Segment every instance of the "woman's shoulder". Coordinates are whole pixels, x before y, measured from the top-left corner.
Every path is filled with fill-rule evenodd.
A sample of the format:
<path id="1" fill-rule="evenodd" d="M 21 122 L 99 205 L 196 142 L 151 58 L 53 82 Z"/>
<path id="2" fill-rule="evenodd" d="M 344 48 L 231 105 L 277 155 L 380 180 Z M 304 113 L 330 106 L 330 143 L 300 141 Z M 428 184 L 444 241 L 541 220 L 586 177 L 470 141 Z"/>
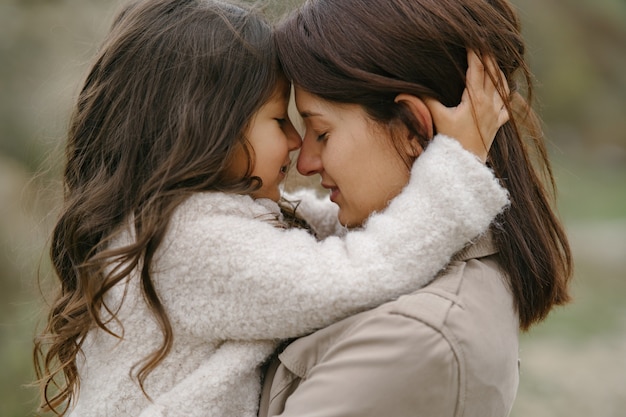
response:
<path id="1" fill-rule="evenodd" d="M 499 264 L 497 251 L 492 244 L 490 235 L 486 235 L 454 257 L 453 261 L 428 285 L 411 294 L 405 295 L 371 310 L 359 313 L 296 341 L 288 349 L 298 349 L 302 353 L 312 354 L 311 346 L 326 347 L 357 334 L 370 332 L 382 322 L 392 330 L 386 331 L 389 338 L 397 337 L 398 344 L 407 342 L 406 326 L 411 327 L 414 336 L 419 334 L 436 332 L 441 339 L 450 339 L 450 343 L 461 341 L 465 344 L 483 343 L 486 336 L 491 333 L 494 339 L 511 338 L 517 344 L 518 318 L 506 278 Z M 404 323 L 394 328 L 394 323 Z"/>
<path id="2" fill-rule="evenodd" d="M 497 252 L 485 238 L 458 254 L 448 267 L 428 286 L 369 311 L 351 317 L 294 342 L 280 354 L 280 360 L 291 372 L 304 379 L 314 378 L 317 373 L 325 373 L 326 379 L 341 378 L 346 373 L 359 382 L 359 389 L 369 393 L 358 398 L 351 406 L 358 407 L 385 403 L 389 407 L 418 407 L 423 410 L 427 403 L 433 406 L 424 414 L 435 415 L 453 415 L 447 407 L 468 410 L 469 415 L 479 415 L 485 400 L 491 409 L 485 415 L 505 415 L 513 402 L 518 382 L 518 320 L 504 274 L 499 266 Z M 405 392 L 410 403 L 384 400 L 386 398 L 396 399 Z M 345 384 L 338 384 L 335 391 L 341 391 Z M 345 393 L 340 395 L 345 401 L 350 396 Z M 387 413 L 401 416 L 401 411 Z"/>
<path id="3" fill-rule="evenodd" d="M 398 344 L 413 345 L 415 354 L 427 362 L 424 367 L 434 372 L 437 368 L 446 369 L 459 374 L 458 389 L 478 392 L 484 397 L 494 394 L 498 400 L 507 404 L 513 401 L 518 382 L 519 338 L 519 318 L 505 277 L 501 271 L 496 255 L 491 255 L 487 258 L 453 262 L 444 273 L 430 285 L 410 295 L 401 297 L 388 305 L 386 310 L 377 312 L 354 327 L 356 331 L 367 334 L 372 332 L 371 326 L 381 319 L 376 316 L 385 316 L 385 325 L 392 329 L 392 337 Z M 488 383 L 502 387 L 498 393 L 490 393 Z M 469 401 L 468 408 L 476 405 Z M 411 333 L 412 337 L 406 337 L 406 333 Z"/>
<path id="4" fill-rule="evenodd" d="M 458 405 L 469 415 L 508 415 L 516 394 L 519 380 L 519 319 L 505 274 L 500 266 L 498 254 L 494 253 L 483 257 L 454 260 L 434 282 L 410 295 L 401 297 L 370 317 L 366 317 L 353 328 L 357 333 L 372 334 L 373 326 L 379 321 L 392 330 L 391 342 L 413 348 L 412 353 L 421 373 L 430 374 L 436 380 L 443 378 L 442 383 L 451 381 L 444 378 L 446 371 L 456 375 L 449 388 L 458 393 Z M 426 382 L 424 378 L 413 373 L 414 384 Z M 485 404 L 489 404 L 489 410 L 484 409 Z"/>
<path id="5" fill-rule="evenodd" d="M 472 360 L 493 362 L 493 350 L 500 348 L 500 352 L 508 352 L 517 358 L 519 319 L 509 287 L 507 277 L 500 264 L 498 252 L 492 241 L 491 235 L 487 234 L 456 255 L 451 262 L 432 283 L 413 293 L 399 298 L 373 313 L 409 318 L 439 333 L 450 345 L 450 349 L 463 349 L 465 355 L 473 355 Z"/>
<path id="6" fill-rule="evenodd" d="M 486 327 L 495 321 L 506 322 L 510 331 L 517 332 L 519 324 L 513 298 L 508 286 L 506 275 L 501 268 L 498 253 L 492 253 L 478 258 L 460 259 L 453 260 L 432 283 L 413 293 L 402 297 L 391 303 L 383 314 L 398 314 L 421 321 L 436 329 L 450 331 L 456 334 L 460 332 L 470 337 L 475 326 Z"/>

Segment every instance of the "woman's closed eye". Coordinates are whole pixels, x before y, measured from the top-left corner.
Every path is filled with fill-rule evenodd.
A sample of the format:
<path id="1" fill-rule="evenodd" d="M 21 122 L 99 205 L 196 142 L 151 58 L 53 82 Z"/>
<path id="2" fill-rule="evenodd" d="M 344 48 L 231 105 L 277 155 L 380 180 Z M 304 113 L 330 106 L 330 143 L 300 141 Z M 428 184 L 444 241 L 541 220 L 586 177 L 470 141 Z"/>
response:
<path id="1" fill-rule="evenodd" d="M 326 141 L 328 138 L 328 132 L 317 135 L 316 140 L 316 141 L 321 142 Z"/>

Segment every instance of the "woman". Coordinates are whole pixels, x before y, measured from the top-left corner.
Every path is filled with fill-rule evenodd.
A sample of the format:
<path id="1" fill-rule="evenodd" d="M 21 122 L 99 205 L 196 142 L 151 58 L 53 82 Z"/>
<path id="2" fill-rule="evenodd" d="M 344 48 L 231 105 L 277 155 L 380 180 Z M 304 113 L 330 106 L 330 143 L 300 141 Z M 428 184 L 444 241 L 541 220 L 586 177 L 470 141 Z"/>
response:
<path id="1" fill-rule="evenodd" d="M 392 144 L 407 168 L 428 143 L 441 120 L 432 120 L 426 104 L 433 98 L 450 107 L 459 103 L 465 83 L 466 50 L 479 51 L 482 56 L 493 56 L 509 82 L 512 100 L 506 102 L 512 117 L 498 132 L 487 161 L 511 195 L 511 207 L 495 220 L 490 233 L 456 255 L 446 271 L 425 288 L 371 311 L 356 315 L 298 340 L 287 347 L 271 365 L 266 376 L 260 416 L 459 416 L 505 416 L 510 412 L 518 385 L 518 330 L 525 330 L 544 319 L 554 306 L 569 301 L 567 288 L 571 275 L 571 255 L 564 231 L 551 206 L 551 197 L 541 175 L 554 186 L 538 121 L 529 106 L 532 90 L 518 18 L 506 0 L 390 0 L 375 2 L 360 0 L 310 0 L 278 27 L 277 45 L 286 75 L 294 82 L 297 106 L 305 121 L 306 129 L 297 169 L 305 175 L 320 174 L 323 187 L 331 189 L 331 197 L 339 206 L 341 221 L 357 227 L 375 206 L 368 204 L 372 189 L 388 189 L 390 198 L 401 189 L 402 183 L 383 184 L 369 176 L 367 148 L 379 132 L 394 131 Z M 500 95 L 506 95 L 506 86 L 500 86 Z M 526 100 L 521 96 L 520 89 L 529 93 Z M 490 68 L 491 78 L 496 80 L 496 71 Z"/>

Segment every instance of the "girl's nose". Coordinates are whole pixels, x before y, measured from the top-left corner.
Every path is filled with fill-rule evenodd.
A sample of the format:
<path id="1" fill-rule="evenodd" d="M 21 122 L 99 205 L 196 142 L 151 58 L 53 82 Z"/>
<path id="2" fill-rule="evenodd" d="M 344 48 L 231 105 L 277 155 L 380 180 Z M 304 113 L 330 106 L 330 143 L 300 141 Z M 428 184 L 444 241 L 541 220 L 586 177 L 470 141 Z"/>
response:
<path id="1" fill-rule="evenodd" d="M 288 148 L 290 152 L 299 149 L 302 145 L 302 139 L 290 120 L 287 118 L 287 123 L 284 128 L 284 132 L 287 138 L 288 144 Z"/>

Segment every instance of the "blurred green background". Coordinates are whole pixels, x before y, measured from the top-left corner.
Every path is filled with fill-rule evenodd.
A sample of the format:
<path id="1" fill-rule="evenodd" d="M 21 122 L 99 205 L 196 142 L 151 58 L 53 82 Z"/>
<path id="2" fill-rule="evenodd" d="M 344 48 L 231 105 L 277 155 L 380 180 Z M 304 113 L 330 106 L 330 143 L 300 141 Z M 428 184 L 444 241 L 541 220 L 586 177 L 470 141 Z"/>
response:
<path id="1" fill-rule="evenodd" d="M 537 107 L 543 118 L 559 187 L 560 211 L 568 229 L 575 256 L 574 304 L 555 311 L 546 322 L 521 337 L 521 384 L 512 417 L 584 416 L 605 417 L 625 416 L 626 404 L 626 133 L 626 0 L 513 0 L 523 19 L 531 64 L 537 79 Z M 108 28 L 119 0 L 0 0 L 0 370 L 0 416 L 8 417 L 34 415 L 37 391 L 26 386 L 32 377 L 31 348 L 33 333 L 43 304 L 35 276 L 48 274 L 45 248 L 59 198 L 59 181 L 63 136 L 71 106 L 91 57 Z M 298 0 L 273 0 L 281 8 Z"/>

